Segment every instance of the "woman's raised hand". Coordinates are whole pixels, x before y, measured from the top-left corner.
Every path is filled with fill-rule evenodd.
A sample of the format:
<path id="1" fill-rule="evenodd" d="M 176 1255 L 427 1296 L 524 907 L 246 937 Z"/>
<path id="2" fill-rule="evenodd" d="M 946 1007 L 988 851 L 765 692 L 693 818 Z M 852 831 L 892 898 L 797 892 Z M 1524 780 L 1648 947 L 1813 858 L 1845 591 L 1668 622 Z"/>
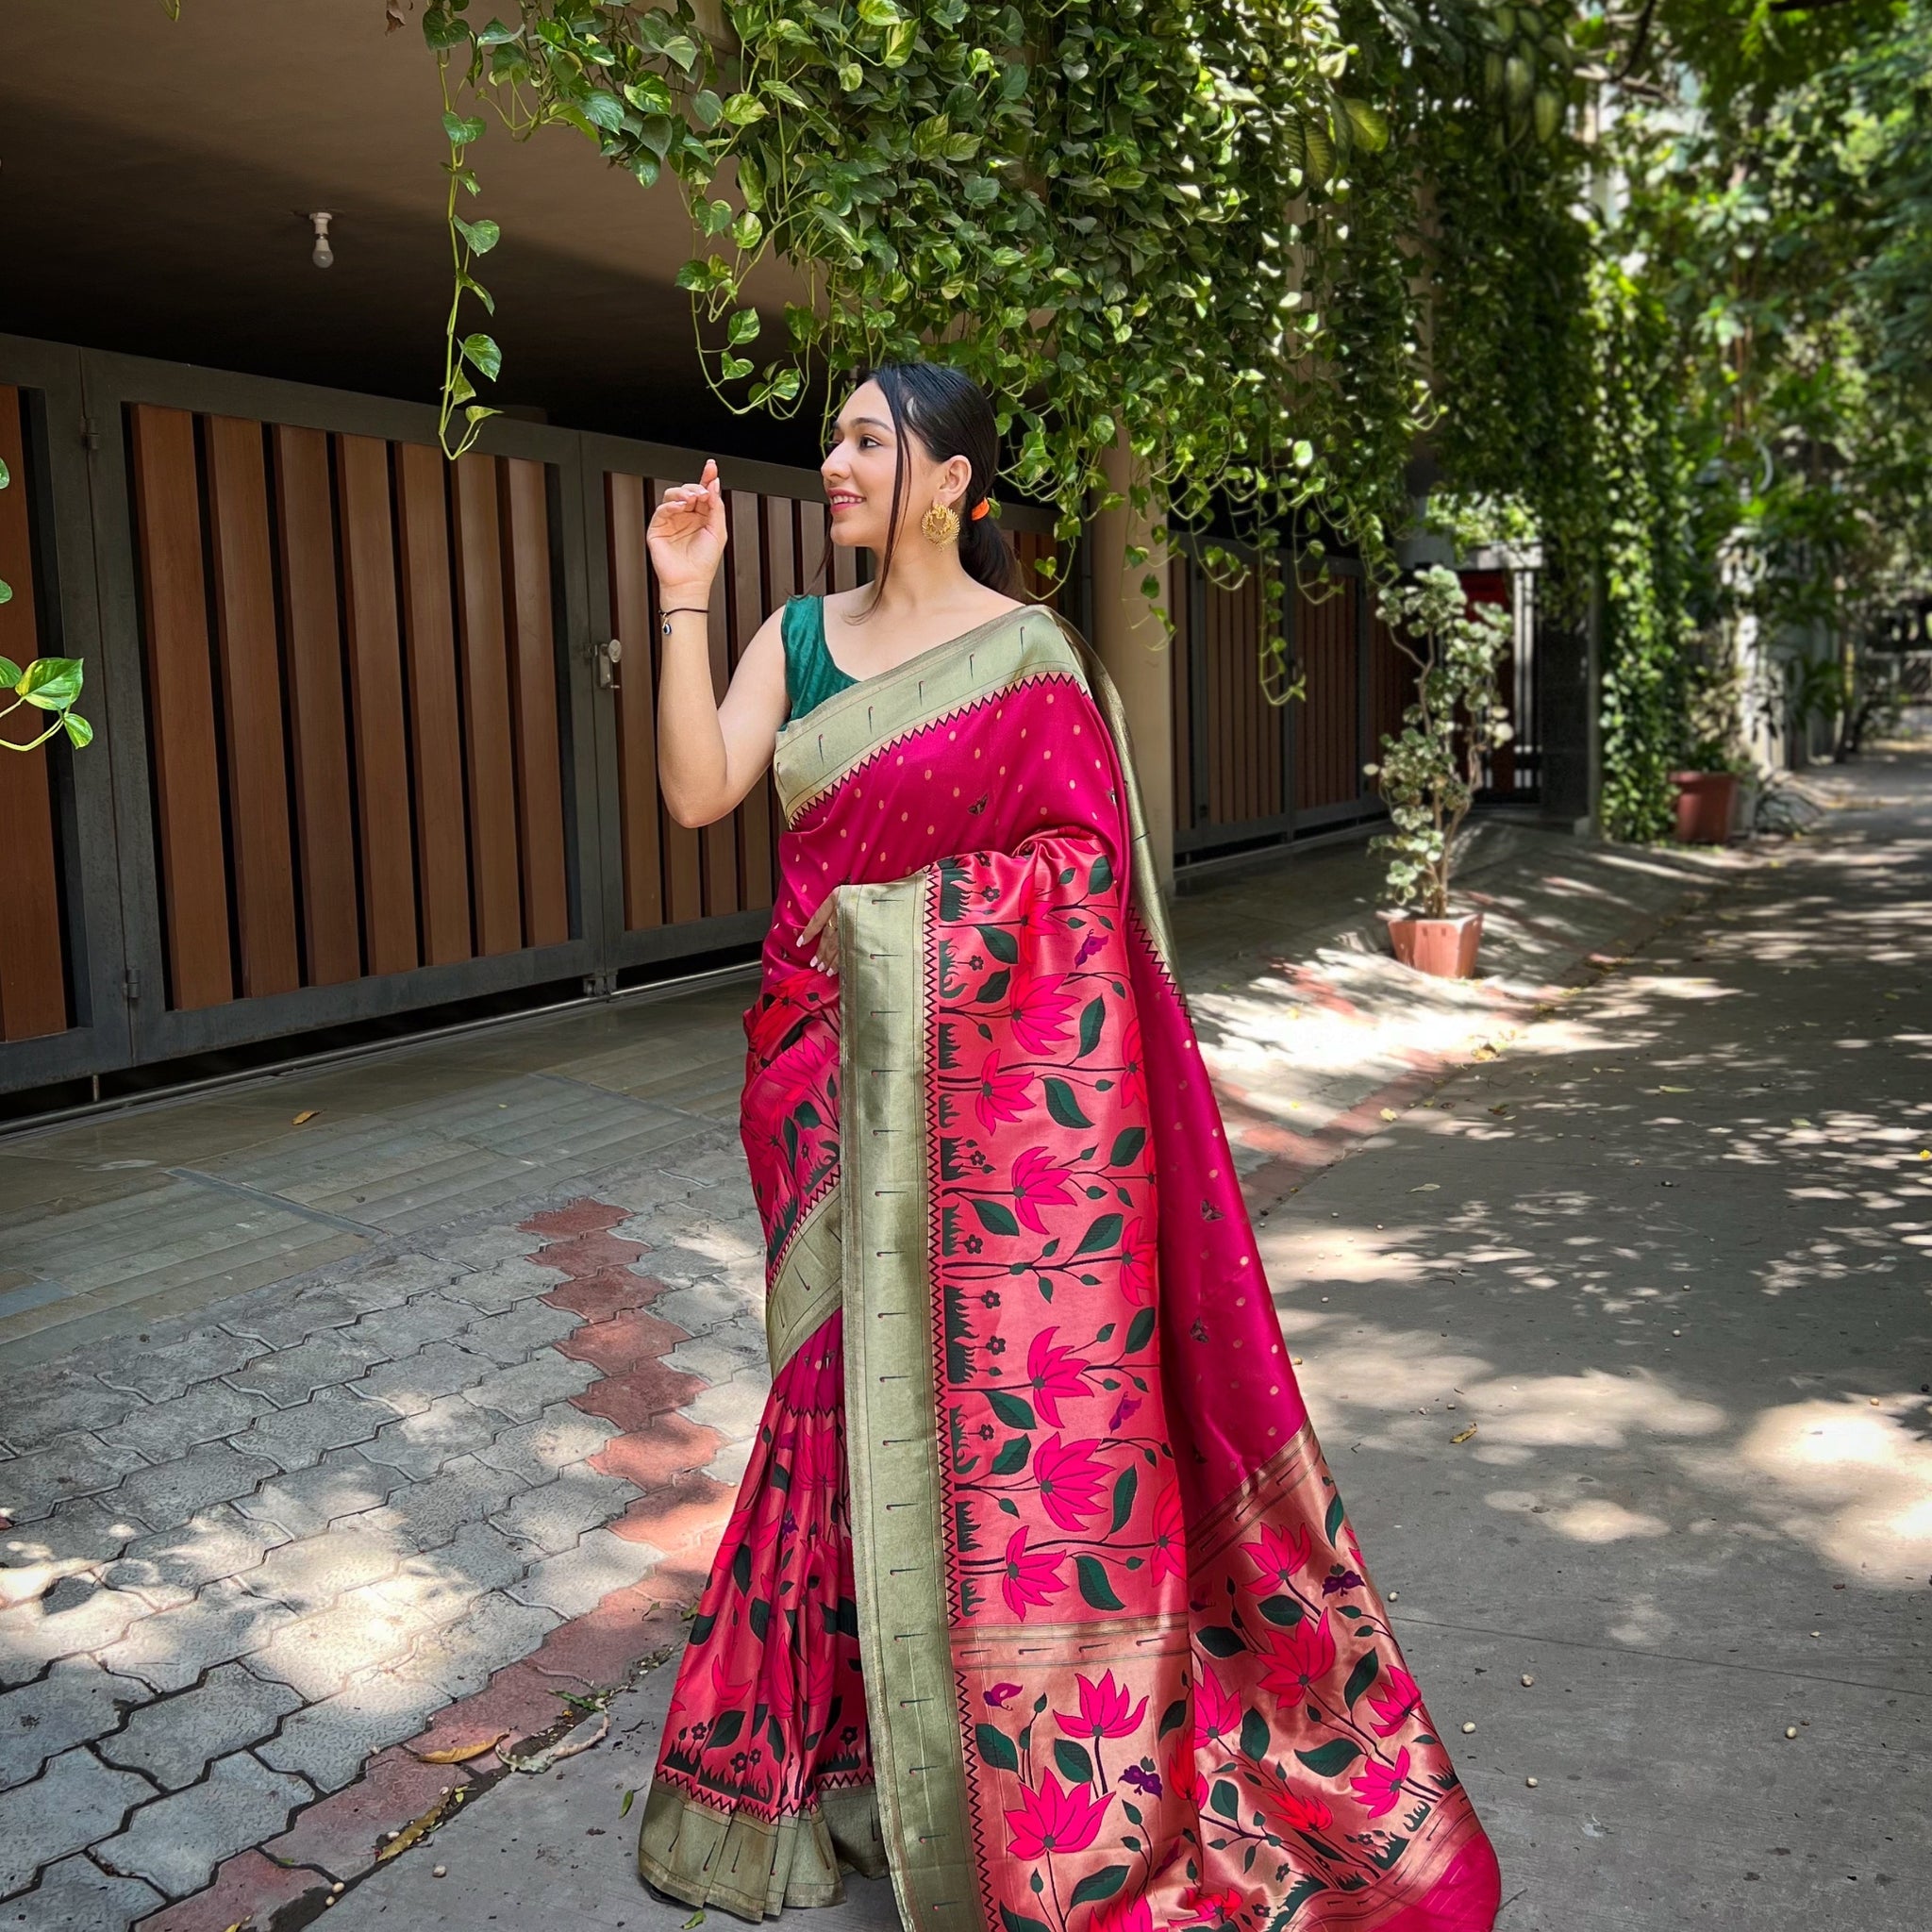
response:
<path id="1" fill-rule="evenodd" d="M 707 460 L 701 480 L 697 484 L 671 486 L 665 492 L 648 525 L 647 543 L 653 566 L 662 591 L 691 591 L 704 599 L 721 563 L 727 541 L 727 523 L 715 461 Z"/>

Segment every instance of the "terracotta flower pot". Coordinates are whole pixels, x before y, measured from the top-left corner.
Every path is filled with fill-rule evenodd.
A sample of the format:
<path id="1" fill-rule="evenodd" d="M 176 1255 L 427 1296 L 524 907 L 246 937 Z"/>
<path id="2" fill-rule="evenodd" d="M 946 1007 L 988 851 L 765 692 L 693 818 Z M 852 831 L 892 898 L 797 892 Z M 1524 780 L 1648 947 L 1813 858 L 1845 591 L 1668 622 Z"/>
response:
<path id="1" fill-rule="evenodd" d="M 1675 808 L 1675 836 L 1678 842 L 1699 844 L 1724 844 L 1729 838 L 1738 781 L 1736 774 L 1728 772 L 1703 773 L 1688 772 L 1672 773 L 1672 780 L 1678 788 Z"/>
<path id="2" fill-rule="evenodd" d="M 1394 956 L 1402 963 L 1432 975 L 1452 978 L 1469 978 L 1474 972 L 1483 926 L 1483 912 L 1477 911 L 1438 918 L 1407 913 L 1384 913 Z"/>

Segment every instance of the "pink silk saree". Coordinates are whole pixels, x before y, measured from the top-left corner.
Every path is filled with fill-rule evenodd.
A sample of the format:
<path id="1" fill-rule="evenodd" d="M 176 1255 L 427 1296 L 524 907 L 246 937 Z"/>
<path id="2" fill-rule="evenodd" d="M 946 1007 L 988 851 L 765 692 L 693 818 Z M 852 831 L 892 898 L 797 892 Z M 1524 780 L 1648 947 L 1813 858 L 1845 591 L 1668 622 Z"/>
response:
<path id="1" fill-rule="evenodd" d="M 1111 687 L 1048 611 L 1013 612 L 840 694 L 785 729 L 776 755 L 783 883 L 748 1033 L 743 1137 L 767 1241 L 772 1394 L 683 1658 L 640 1838 L 640 1871 L 663 1891 L 751 1919 L 841 1898 L 842 1867 L 891 1878 L 907 1932 L 1130 1932 L 1228 1924 L 1249 1932 L 1488 1932 L 1500 1896 L 1495 1859 L 1403 1660 L 1307 1421 L 1172 962 Z M 837 892 L 841 967 L 835 981 L 800 955 L 795 934 L 827 892 Z"/>

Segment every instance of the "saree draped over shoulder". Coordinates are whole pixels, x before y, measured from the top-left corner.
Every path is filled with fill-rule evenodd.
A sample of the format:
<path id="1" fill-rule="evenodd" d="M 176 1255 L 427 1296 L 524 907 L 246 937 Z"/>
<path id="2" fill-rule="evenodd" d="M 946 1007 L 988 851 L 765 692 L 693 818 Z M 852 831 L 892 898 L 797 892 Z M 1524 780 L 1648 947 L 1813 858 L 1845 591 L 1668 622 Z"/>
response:
<path id="1" fill-rule="evenodd" d="M 1139 1932 L 1228 1924 L 1248 1932 L 1488 1932 L 1500 1894 L 1495 1859 L 1403 1659 L 1307 1417 L 1173 964 L 1111 687 L 1048 611 L 1012 612 L 827 700 L 780 735 L 782 885 L 749 1035 L 742 1133 L 767 1243 L 772 1395 L 682 1662 L 641 1832 L 640 1870 L 663 1891 L 751 1919 L 841 1898 L 842 1868 L 891 1877 L 907 1932 Z M 798 928 L 834 892 L 841 965 L 835 980 L 798 951 Z"/>

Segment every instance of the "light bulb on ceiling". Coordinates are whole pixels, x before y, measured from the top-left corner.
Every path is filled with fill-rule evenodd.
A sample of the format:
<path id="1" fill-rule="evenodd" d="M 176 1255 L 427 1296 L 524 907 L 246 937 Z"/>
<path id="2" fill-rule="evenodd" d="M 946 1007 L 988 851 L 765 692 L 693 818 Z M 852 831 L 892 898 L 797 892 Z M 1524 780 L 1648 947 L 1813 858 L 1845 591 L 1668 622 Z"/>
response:
<path id="1" fill-rule="evenodd" d="M 309 217 L 315 236 L 310 258 L 317 269 L 328 269 L 335 259 L 329 238 L 329 231 L 332 216 L 328 211 L 315 211 Z"/>

